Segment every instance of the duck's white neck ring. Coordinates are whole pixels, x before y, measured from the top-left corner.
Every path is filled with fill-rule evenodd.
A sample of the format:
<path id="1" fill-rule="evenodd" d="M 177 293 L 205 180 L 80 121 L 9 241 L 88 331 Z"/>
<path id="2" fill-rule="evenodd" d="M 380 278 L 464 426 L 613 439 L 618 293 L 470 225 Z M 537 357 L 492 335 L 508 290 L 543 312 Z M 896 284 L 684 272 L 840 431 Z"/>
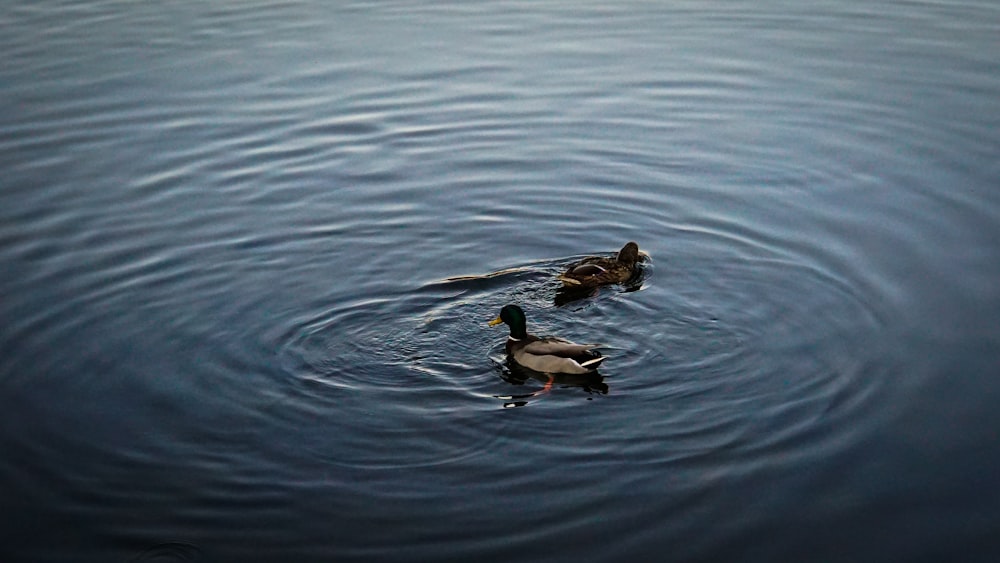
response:
<path id="1" fill-rule="evenodd" d="M 512 336 L 508 336 L 508 340 L 510 341 L 514 341 L 516 342 L 521 340 Z"/>

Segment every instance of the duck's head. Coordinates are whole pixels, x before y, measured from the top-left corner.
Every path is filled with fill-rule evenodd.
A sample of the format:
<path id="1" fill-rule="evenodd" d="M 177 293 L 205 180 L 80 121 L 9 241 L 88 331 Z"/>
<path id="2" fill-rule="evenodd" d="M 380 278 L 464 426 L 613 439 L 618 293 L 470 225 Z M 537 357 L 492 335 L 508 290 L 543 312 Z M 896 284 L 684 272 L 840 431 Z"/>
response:
<path id="1" fill-rule="evenodd" d="M 638 244 L 630 241 L 620 250 L 617 256 L 618 262 L 631 265 L 637 263 L 640 258 Z"/>
<path id="2" fill-rule="evenodd" d="M 489 322 L 489 326 L 495 326 L 501 323 L 507 324 L 510 328 L 510 337 L 517 339 L 521 339 L 526 337 L 526 318 L 522 309 L 518 306 L 513 304 L 503 306 L 498 316 Z"/>

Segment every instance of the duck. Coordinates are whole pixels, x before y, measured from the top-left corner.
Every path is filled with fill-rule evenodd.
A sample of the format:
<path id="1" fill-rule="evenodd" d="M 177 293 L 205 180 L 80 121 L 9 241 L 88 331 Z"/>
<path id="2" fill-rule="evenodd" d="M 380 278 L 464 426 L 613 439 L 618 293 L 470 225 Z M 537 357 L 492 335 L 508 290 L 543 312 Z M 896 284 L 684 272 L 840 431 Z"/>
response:
<path id="1" fill-rule="evenodd" d="M 579 344 L 557 337 L 548 337 L 542 338 L 528 333 L 526 329 L 526 317 L 524 312 L 518 305 L 508 304 L 501 308 L 499 315 L 488 323 L 491 327 L 503 323 L 508 324 L 510 331 L 505 348 L 508 357 L 521 366 L 537 372 L 552 374 L 586 374 L 595 372 L 597 368 L 606 358 L 594 349 L 599 346 L 595 344 Z"/>
<path id="2" fill-rule="evenodd" d="M 569 266 L 567 270 L 556 278 L 563 282 L 565 288 L 574 290 L 595 288 L 604 285 L 617 284 L 627 282 L 637 274 L 637 264 L 642 260 L 637 242 L 631 241 L 624 245 L 614 258 L 593 256 L 585 258 Z"/>

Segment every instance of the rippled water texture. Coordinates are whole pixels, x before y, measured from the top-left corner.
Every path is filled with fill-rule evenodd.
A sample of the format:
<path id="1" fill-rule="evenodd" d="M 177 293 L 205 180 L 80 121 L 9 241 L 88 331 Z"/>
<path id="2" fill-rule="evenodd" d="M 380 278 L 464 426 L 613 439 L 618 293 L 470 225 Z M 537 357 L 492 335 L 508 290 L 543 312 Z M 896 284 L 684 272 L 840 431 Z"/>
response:
<path id="1" fill-rule="evenodd" d="M 0 78 L 0 450 L 0 556 L 5 561 L 1000 561 L 1000 320 L 1000 11 L 994 2 L 356 2 L 182 2 L 23 2 L 4 10 Z M 508 302 L 526 309 L 529 331 L 597 343 L 608 358 L 594 377 L 549 379 L 504 362 L 505 328 L 485 325 Z M 565 303 L 555 276 L 584 255 L 613 253 L 631 239 L 648 255 L 639 280 Z"/>

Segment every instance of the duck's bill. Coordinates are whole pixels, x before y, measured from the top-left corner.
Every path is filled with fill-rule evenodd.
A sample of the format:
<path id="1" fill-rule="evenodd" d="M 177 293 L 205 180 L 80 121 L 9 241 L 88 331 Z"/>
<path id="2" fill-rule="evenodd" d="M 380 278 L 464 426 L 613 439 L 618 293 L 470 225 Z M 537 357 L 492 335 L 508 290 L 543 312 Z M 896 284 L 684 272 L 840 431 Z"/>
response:
<path id="1" fill-rule="evenodd" d="M 503 322 L 501 318 L 498 315 L 498 317 L 488 322 L 489 327 L 495 326 Z"/>

